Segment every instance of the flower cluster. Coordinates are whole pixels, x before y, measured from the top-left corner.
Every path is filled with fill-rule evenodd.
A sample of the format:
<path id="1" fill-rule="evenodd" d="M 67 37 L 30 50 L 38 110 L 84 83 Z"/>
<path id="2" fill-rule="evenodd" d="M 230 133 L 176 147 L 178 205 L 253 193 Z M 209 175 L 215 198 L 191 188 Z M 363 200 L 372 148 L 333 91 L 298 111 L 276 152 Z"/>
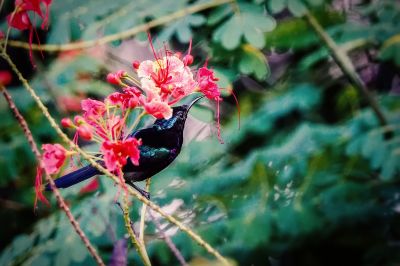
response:
<path id="1" fill-rule="evenodd" d="M 29 30 L 29 44 L 32 45 L 33 39 L 34 28 L 33 24 L 29 15 L 30 13 L 35 16 L 39 16 L 42 20 L 41 28 L 44 29 L 48 27 L 49 10 L 52 0 L 15 0 L 15 7 L 14 11 L 7 16 L 7 20 L 9 27 L 14 28 L 21 31 L 25 30 Z M 45 8 L 45 12 L 43 14 L 41 7 L 42 2 Z M 32 62 L 32 49 L 30 49 L 30 57 Z"/>
<path id="2" fill-rule="evenodd" d="M 117 91 L 112 93 L 103 100 L 87 99 L 81 101 L 82 114 L 76 116 L 72 119 L 68 118 L 62 119 L 61 123 L 63 127 L 75 130 L 75 140 L 93 141 L 99 143 L 99 150 L 92 157 L 97 160 L 101 157 L 105 167 L 122 178 L 122 169 L 129 159 L 135 165 L 139 164 L 141 140 L 130 136 L 144 115 L 150 115 L 157 119 L 169 119 L 172 115 L 172 106 L 187 96 L 194 93 L 202 93 L 208 98 L 218 103 L 222 100 L 216 78 L 213 70 L 208 68 L 206 64 L 197 70 L 190 67 L 193 62 L 193 58 L 190 54 L 190 47 L 188 54 L 184 56 L 178 53 L 173 53 L 165 49 L 162 55 L 157 54 L 151 44 L 154 55 L 154 60 L 146 60 L 142 62 L 134 61 L 133 66 L 134 76 L 123 70 L 107 75 L 107 82 L 122 87 Z M 58 144 L 45 144 L 43 147 L 42 166 L 48 175 L 58 173 L 67 158 L 73 154 Z"/>

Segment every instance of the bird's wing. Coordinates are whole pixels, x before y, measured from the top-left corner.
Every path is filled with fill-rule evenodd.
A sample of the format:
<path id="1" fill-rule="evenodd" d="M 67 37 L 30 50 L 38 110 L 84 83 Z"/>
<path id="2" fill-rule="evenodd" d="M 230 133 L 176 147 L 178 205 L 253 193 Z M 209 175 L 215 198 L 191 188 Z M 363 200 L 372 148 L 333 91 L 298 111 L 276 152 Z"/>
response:
<path id="1" fill-rule="evenodd" d="M 172 154 L 174 151 L 169 150 L 165 148 L 155 148 L 144 145 L 139 146 L 140 151 L 139 166 L 136 166 L 135 169 L 136 170 L 148 169 L 152 167 L 154 168 L 162 162 L 166 162 L 170 159 Z"/>

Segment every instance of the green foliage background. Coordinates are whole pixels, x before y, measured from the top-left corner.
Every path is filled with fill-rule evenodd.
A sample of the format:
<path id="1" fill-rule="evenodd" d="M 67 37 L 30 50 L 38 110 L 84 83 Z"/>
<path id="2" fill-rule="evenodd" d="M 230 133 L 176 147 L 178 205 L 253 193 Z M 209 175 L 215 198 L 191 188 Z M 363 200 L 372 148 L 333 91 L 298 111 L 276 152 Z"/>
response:
<path id="1" fill-rule="evenodd" d="M 193 141 L 185 147 L 176 162 L 152 180 L 152 199 L 161 206 L 180 205 L 173 214 L 184 221 L 224 255 L 242 265 L 394 265 L 399 263 L 400 161 L 400 102 L 396 92 L 394 77 L 400 78 L 400 4 L 390 0 L 362 1 L 347 7 L 340 1 L 306 0 L 263 0 L 245 1 L 240 0 L 174 20 L 151 31 L 159 44 L 165 39 L 172 48 L 184 51 L 193 38 L 195 62 L 203 63 L 206 57 L 219 75 L 222 87 L 233 87 L 239 97 L 242 116 L 239 131 L 232 97 L 227 96 L 224 101 L 223 136 L 226 144 L 219 144 L 215 135 L 200 142 Z M 4 100 L 0 100 L 0 136 L 1 246 L 0 265 L 91 265 L 95 263 L 52 198 L 52 208 L 41 207 L 33 213 L 33 182 L 35 174 L 35 160 L 23 135 Z M 208 1 L 144 1 L 71 0 L 54 2 L 51 8 L 51 25 L 44 43 L 60 44 L 81 40 L 91 40 L 103 34 L 114 34 L 193 5 L 202 4 Z M 113 90 L 105 81 L 108 65 L 84 50 L 68 60 L 57 54 L 45 54 L 45 61 L 34 71 L 27 71 L 31 83 L 56 118 L 75 114 L 58 106 L 67 97 L 101 97 Z M 125 230 L 121 213 L 114 203 L 116 189 L 108 178 L 101 178 L 101 189 L 95 194 L 79 195 L 81 185 L 62 191 L 89 239 L 96 245 L 105 261 L 109 261 L 115 241 L 124 237 Z M 388 125 L 382 128 L 362 96 L 348 81 L 303 17 L 308 7 L 324 27 L 326 32 L 346 51 L 361 76 L 375 95 L 388 121 Z M 8 89 L 30 124 L 35 137 L 41 143 L 57 141 L 56 135 L 24 89 L 16 82 Z M 149 222 L 146 231 L 148 253 L 155 265 L 176 265 L 177 261 L 162 240 L 157 237 L 154 226 Z M 212 265 L 214 260 L 183 233 L 178 231 L 171 238 L 191 265 Z M 27 51 L 15 48 L 14 55 L 19 57 L 18 65 L 29 70 Z M 140 265 L 140 260 L 133 248 L 129 247 L 128 257 L 129 265 Z M 210 116 L 208 109 L 200 107 L 192 113 L 198 118 L 203 119 Z M 140 204 L 135 202 L 130 216 L 138 222 Z M 12 38 L 27 39 L 14 30 Z M 143 33 L 133 37 L 140 41 L 147 37 Z M 111 44 L 114 51 L 119 49 L 120 42 Z M 174 232 L 174 226 L 166 225 L 167 231 Z M 5 8 L 13 8 L 10 2 Z M 136 58 L 124 58 L 130 62 Z"/>

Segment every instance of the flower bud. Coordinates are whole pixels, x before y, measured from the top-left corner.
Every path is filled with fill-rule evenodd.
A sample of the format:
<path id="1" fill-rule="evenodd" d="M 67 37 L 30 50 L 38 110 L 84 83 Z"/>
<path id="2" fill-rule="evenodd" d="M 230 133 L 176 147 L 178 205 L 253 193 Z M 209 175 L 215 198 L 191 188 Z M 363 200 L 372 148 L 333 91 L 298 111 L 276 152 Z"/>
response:
<path id="1" fill-rule="evenodd" d="M 116 77 L 116 75 L 112 73 L 110 73 L 106 76 L 108 77 L 106 78 L 108 83 L 116 85 L 119 85 L 120 81 L 120 79 Z"/>
<path id="2" fill-rule="evenodd" d="M 134 60 L 132 64 L 133 68 L 133 69 L 137 70 L 139 68 L 140 64 L 141 63 L 137 60 L 135 60 L 135 62 Z"/>
<path id="3" fill-rule="evenodd" d="M 115 76 L 119 79 L 121 79 L 123 77 L 127 76 L 127 72 L 123 70 L 120 70 L 116 72 Z"/>
<path id="4" fill-rule="evenodd" d="M 11 83 L 12 79 L 12 76 L 10 72 L 6 70 L 4 71 L 0 71 L 0 85 L 6 86 Z"/>
<path id="5" fill-rule="evenodd" d="M 78 126 L 84 123 L 85 123 L 85 121 L 83 117 L 78 115 L 74 117 L 74 124 Z"/>
<path id="6" fill-rule="evenodd" d="M 78 128 L 77 133 L 78 131 L 79 136 L 83 139 L 88 141 L 92 139 L 92 133 L 90 128 L 86 125 L 80 125 Z"/>
<path id="7" fill-rule="evenodd" d="M 69 118 L 63 118 L 61 121 L 61 125 L 66 128 L 71 128 L 73 127 L 73 123 L 71 119 Z"/>
<path id="8" fill-rule="evenodd" d="M 183 62 L 185 66 L 190 65 L 192 64 L 194 60 L 192 55 L 188 54 L 184 56 L 183 61 Z"/>

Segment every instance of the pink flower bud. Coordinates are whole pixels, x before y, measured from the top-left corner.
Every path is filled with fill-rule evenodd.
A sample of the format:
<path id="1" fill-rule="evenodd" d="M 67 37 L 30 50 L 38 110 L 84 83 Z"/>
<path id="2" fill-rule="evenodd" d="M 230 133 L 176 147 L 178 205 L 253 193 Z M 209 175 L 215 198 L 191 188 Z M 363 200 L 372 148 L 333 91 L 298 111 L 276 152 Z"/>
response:
<path id="1" fill-rule="evenodd" d="M 84 123 L 85 123 L 85 121 L 83 117 L 78 115 L 74 117 L 74 124 L 78 126 Z"/>
<path id="2" fill-rule="evenodd" d="M 11 83 L 12 79 L 12 76 L 10 72 L 6 70 L 4 71 L 0 71 L 0 85 L 6 86 Z"/>
<path id="3" fill-rule="evenodd" d="M 193 63 L 193 59 L 194 60 L 192 55 L 188 54 L 184 56 L 183 61 L 183 62 L 185 66 L 190 65 Z"/>
<path id="4" fill-rule="evenodd" d="M 123 70 L 120 70 L 116 72 L 116 77 L 120 79 L 125 76 L 127 76 L 127 72 Z"/>
<path id="5" fill-rule="evenodd" d="M 90 126 L 84 125 L 80 125 L 78 128 L 77 133 L 78 131 L 79 136 L 83 139 L 88 141 L 92 139 L 92 133 L 90 128 L 88 127 Z"/>
<path id="6" fill-rule="evenodd" d="M 73 127 L 73 123 L 71 119 L 69 118 L 63 118 L 61 121 L 61 125 L 66 128 L 70 128 Z"/>
<path id="7" fill-rule="evenodd" d="M 116 75 L 112 73 L 110 73 L 106 76 L 108 77 L 106 78 L 108 83 L 116 85 L 119 85 L 120 81 L 120 79 L 116 77 Z"/>
<path id="8" fill-rule="evenodd" d="M 133 69 L 137 70 L 139 68 L 140 62 L 137 60 L 135 60 L 135 62 L 134 60 L 132 64 L 133 68 Z"/>

